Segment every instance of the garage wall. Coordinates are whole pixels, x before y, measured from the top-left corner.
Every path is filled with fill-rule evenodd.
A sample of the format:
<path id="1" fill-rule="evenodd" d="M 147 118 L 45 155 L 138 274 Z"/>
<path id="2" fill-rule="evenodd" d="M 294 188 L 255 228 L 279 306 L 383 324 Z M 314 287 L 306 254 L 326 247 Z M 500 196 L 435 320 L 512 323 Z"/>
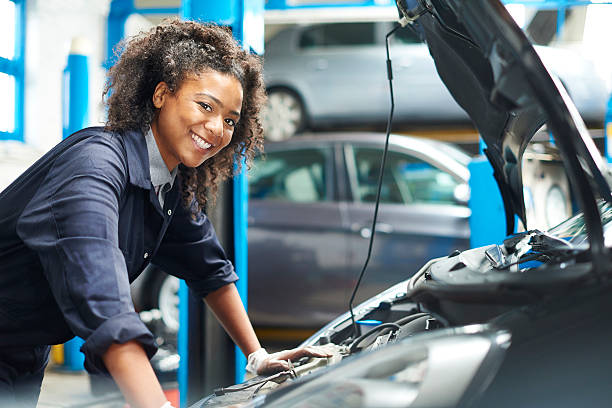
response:
<path id="1" fill-rule="evenodd" d="M 61 99 L 62 77 L 70 47 L 71 41 L 74 37 L 82 37 L 89 44 L 90 80 L 89 117 L 91 125 L 101 124 L 104 119 L 104 110 L 102 104 L 102 93 L 105 71 L 102 67 L 106 37 L 106 20 L 111 0 L 26 0 L 26 68 L 25 81 L 25 142 L 40 149 L 47 150 L 61 140 L 62 132 L 62 108 Z"/>

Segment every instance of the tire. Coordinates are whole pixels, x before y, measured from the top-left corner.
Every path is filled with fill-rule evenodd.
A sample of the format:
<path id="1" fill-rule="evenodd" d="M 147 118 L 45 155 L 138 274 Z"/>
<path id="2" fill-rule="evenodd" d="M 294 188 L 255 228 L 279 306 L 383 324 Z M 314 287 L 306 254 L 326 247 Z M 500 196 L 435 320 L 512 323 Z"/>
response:
<path id="1" fill-rule="evenodd" d="M 288 89 L 280 88 L 274 88 L 268 91 L 268 100 L 263 113 L 263 119 L 264 133 L 266 140 L 273 141 L 280 141 L 288 139 L 303 129 L 306 123 L 306 116 L 304 107 L 298 95 Z"/>
<path id="2" fill-rule="evenodd" d="M 157 269 L 151 280 L 150 302 L 147 302 L 150 309 L 158 309 L 161 313 L 161 318 L 169 333 L 177 333 L 179 326 L 179 312 L 178 303 L 179 301 L 178 292 L 180 280 Z"/>

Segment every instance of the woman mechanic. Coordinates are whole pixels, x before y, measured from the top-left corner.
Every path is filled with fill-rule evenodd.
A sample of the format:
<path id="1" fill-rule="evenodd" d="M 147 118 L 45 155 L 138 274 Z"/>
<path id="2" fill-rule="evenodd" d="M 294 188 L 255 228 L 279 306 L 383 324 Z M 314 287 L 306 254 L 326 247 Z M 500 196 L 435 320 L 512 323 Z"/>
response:
<path id="1" fill-rule="evenodd" d="M 216 26 L 171 20 L 127 41 L 117 64 L 110 69 L 105 93 L 109 117 L 105 127 L 83 129 L 57 145 L 0 194 L 0 401 L 2 406 L 36 406 L 50 345 L 64 342 L 76 335 L 86 340 L 81 349 L 85 356 L 85 368 L 91 373 L 110 373 L 131 407 L 169 407 L 148 359 L 156 352 L 154 338 L 132 307 L 129 285 L 150 261 L 187 282 L 192 291 L 202 297 L 235 342 L 248 357 L 247 370 L 260 374 L 288 368 L 286 360 L 306 355 L 323 357 L 326 353 L 310 348 L 268 354 L 261 348 L 233 283 L 238 279 L 203 211 L 208 197 L 214 197 L 218 184 L 231 175 L 237 157 L 249 161 L 262 145 L 262 129 L 259 116 L 265 97 L 260 60 L 241 49 L 227 30 Z"/>

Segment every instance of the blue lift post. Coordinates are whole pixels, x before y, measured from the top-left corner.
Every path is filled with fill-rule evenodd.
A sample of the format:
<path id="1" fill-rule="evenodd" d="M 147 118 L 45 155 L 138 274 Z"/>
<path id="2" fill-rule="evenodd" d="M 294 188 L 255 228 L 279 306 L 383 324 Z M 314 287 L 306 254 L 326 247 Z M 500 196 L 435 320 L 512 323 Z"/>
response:
<path id="1" fill-rule="evenodd" d="M 493 175 L 493 169 L 489 161 L 483 155 L 486 145 L 480 137 L 480 156 L 474 159 L 469 163 L 468 168 L 470 172 L 469 184 L 470 188 L 470 193 L 469 206 L 471 210 L 471 215 L 469 220 L 470 230 L 470 247 L 473 248 L 496 243 L 502 242 L 505 237 L 506 228 L 504 204 L 498 187 Z"/>
<path id="2" fill-rule="evenodd" d="M 66 68 L 64 69 L 63 86 L 63 138 L 67 137 L 71 134 L 87 126 L 89 121 L 89 58 L 87 55 L 85 39 L 81 38 L 73 38 L 70 53 L 68 57 Z"/>
<path id="3" fill-rule="evenodd" d="M 211 22 L 230 27 L 234 36 L 246 50 L 261 54 L 263 50 L 264 38 L 264 0 L 234 0 L 222 2 L 209 2 L 194 0 L 183 0 L 181 7 L 181 17 L 193 20 Z M 246 309 L 247 303 L 248 274 L 247 269 L 247 231 L 248 187 L 245 167 L 242 172 L 234 178 L 232 185 L 232 197 L 233 205 L 232 210 L 234 266 L 240 279 L 237 283 L 237 288 Z M 211 364 L 204 358 L 196 362 L 194 358 L 190 358 L 189 353 L 193 348 L 189 346 L 190 337 L 201 337 L 201 332 L 189 334 L 191 330 L 201 330 L 197 327 L 193 327 L 195 319 L 188 315 L 193 309 L 184 305 L 191 305 L 185 283 L 181 281 L 181 288 L 179 292 L 180 324 L 178 337 L 180 361 L 179 370 L 179 390 L 181 407 L 187 406 L 191 396 L 198 397 L 196 387 L 189 387 L 189 383 L 194 381 L 192 377 L 206 371 L 200 369 L 195 373 L 191 373 L 191 364 Z M 234 345 L 235 366 L 234 373 L 234 382 L 240 382 L 244 381 L 246 359 L 240 350 Z"/>
<path id="4" fill-rule="evenodd" d="M 13 140 L 24 141 L 24 107 L 25 85 L 25 45 L 26 37 L 25 0 L 11 0 L 14 4 L 15 8 L 14 23 L 15 21 L 14 44 L 14 53 L 12 58 L 8 58 L 0 57 L 0 74 L 6 74 L 11 76 L 15 79 L 14 102 L 14 124 L 13 129 L 4 130 L 0 129 L 0 140 Z"/>
<path id="5" fill-rule="evenodd" d="M 609 164 L 612 164 L 612 94 L 608 100 L 604 124 L 604 150 L 606 159 Z"/>
<path id="6" fill-rule="evenodd" d="M 17 21 L 16 28 L 16 46 L 15 51 L 17 71 L 17 75 L 15 109 L 15 135 L 17 140 L 24 141 L 25 135 L 25 123 L 24 119 L 25 103 L 25 53 L 26 31 L 26 19 L 25 0 L 16 0 L 16 17 Z"/>
<path id="7" fill-rule="evenodd" d="M 146 7 L 148 8 L 139 7 L 135 4 L 135 0 L 112 0 L 110 6 L 107 23 L 106 59 L 103 64 L 104 68 L 109 69 L 116 61 L 114 53 L 114 48 L 125 36 L 125 24 L 130 15 L 136 13 L 144 15 L 178 15 L 180 10 L 178 7 Z"/>
<path id="8" fill-rule="evenodd" d="M 106 59 L 103 66 L 108 70 L 116 61 L 114 53 L 114 47 L 125 37 L 125 24 L 128 18 L 134 11 L 133 0 L 113 0 L 110 5 L 109 14 L 107 20 L 107 28 Z"/>
<path id="9" fill-rule="evenodd" d="M 82 38 L 73 38 L 71 46 L 70 53 L 68 56 L 66 68 L 64 69 L 62 98 L 63 102 L 62 106 L 63 112 L 63 138 L 67 137 L 71 134 L 89 125 L 89 58 L 87 55 L 87 47 L 86 40 Z M 80 348 L 84 342 L 81 338 L 75 337 L 64 344 L 64 362 L 63 367 L 69 370 L 76 371 L 84 369 L 84 355 L 80 352 Z"/>

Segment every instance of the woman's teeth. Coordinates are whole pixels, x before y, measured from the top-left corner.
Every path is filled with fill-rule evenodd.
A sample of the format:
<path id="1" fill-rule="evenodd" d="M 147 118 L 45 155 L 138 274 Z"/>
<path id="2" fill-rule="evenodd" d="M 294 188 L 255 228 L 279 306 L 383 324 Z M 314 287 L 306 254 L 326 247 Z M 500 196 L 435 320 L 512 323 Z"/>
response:
<path id="1" fill-rule="evenodd" d="M 211 147 L 212 145 L 209 143 L 208 143 L 202 139 L 198 136 L 193 133 L 192 133 L 191 137 L 199 147 L 203 149 L 207 149 Z"/>

